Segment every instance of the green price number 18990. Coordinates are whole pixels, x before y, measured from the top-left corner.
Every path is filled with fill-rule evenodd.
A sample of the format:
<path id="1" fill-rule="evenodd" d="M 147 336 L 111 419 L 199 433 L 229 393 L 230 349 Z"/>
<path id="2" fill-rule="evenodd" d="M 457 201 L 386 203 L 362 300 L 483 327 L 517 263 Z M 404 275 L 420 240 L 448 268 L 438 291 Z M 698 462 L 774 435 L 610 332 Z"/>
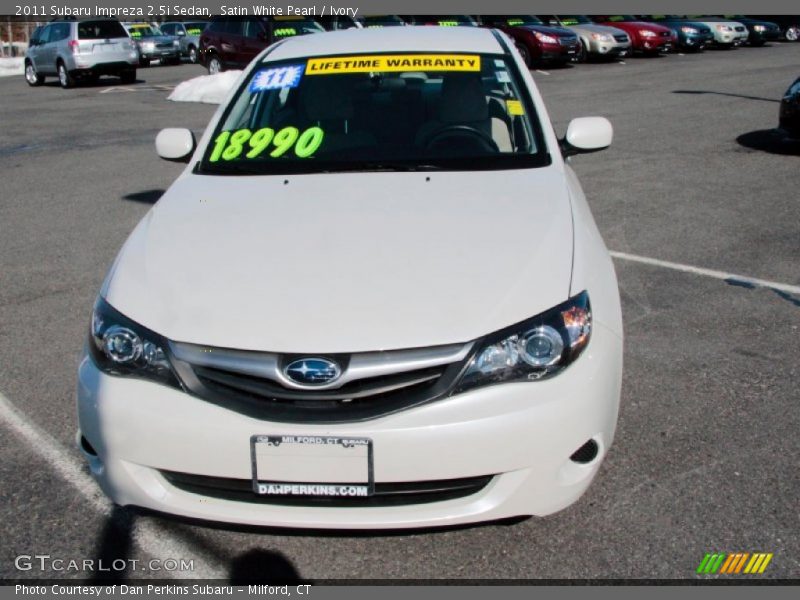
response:
<path id="1" fill-rule="evenodd" d="M 248 129 L 221 132 L 214 141 L 214 148 L 209 158 L 209 162 L 226 161 L 236 160 L 245 152 L 244 156 L 249 159 L 257 158 L 269 148 L 274 148 L 268 153 L 271 158 L 279 158 L 293 148 L 296 156 L 300 158 L 308 158 L 316 152 L 322 143 L 324 136 L 324 131 L 319 127 L 311 127 L 301 133 L 296 127 L 287 126 L 276 132 L 271 128 L 262 128 L 252 132 Z"/>

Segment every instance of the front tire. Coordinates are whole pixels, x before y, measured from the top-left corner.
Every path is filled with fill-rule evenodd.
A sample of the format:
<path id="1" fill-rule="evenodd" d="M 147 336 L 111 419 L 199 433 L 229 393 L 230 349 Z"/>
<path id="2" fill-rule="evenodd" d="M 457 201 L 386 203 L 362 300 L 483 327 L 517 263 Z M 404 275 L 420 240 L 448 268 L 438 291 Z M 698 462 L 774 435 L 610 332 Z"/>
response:
<path id="1" fill-rule="evenodd" d="M 58 77 L 60 86 L 64 89 L 68 89 L 75 86 L 75 79 L 71 76 L 63 62 L 59 62 L 57 68 Z"/>
<path id="2" fill-rule="evenodd" d="M 224 69 L 221 61 L 217 55 L 212 55 L 208 61 L 208 70 L 209 74 L 216 74 L 222 72 Z"/>
<path id="3" fill-rule="evenodd" d="M 532 68 L 532 58 L 530 52 L 527 47 L 521 44 L 517 44 L 516 46 L 525 64 L 528 68 Z"/>
<path id="4" fill-rule="evenodd" d="M 45 77 L 37 72 L 32 62 L 30 61 L 26 61 L 25 66 L 25 77 L 26 81 L 31 87 L 40 86 L 45 82 Z"/>
<path id="5" fill-rule="evenodd" d="M 140 67 L 145 68 L 149 67 L 150 63 L 150 59 L 148 58 L 140 57 L 139 64 Z"/>
<path id="6" fill-rule="evenodd" d="M 587 48 L 587 44 L 582 41 L 581 40 L 580 49 L 576 60 L 580 63 L 584 63 L 588 62 L 589 56 Z"/>
<path id="7" fill-rule="evenodd" d="M 796 25 L 792 25 L 787 28 L 785 33 L 785 37 L 787 41 L 791 41 L 796 42 L 800 37 L 800 26 Z"/>
<path id="8" fill-rule="evenodd" d="M 194 45 L 190 46 L 189 47 L 188 52 L 188 56 L 189 62 L 192 64 L 196 64 L 198 61 L 198 57 L 197 50 Z"/>

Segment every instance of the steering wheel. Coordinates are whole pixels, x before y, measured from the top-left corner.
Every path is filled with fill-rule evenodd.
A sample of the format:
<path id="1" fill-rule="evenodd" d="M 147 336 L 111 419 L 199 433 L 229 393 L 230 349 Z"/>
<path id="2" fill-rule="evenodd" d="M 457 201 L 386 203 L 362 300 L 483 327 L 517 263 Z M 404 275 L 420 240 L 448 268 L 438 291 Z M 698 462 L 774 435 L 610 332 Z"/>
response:
<path id="1" fill-rule="evenodd" d="M 465 142 L 480 146 L 480 149 L 488 153 L 499 152 L 499 148 L 496 142 L 487 134 L 473 127 L 466 125 L 451 125 L 441 129 L 429 137 L 425 145 L 426 150 L 434 150 L 435 146 L 453 140 L 459 139 Z"/>

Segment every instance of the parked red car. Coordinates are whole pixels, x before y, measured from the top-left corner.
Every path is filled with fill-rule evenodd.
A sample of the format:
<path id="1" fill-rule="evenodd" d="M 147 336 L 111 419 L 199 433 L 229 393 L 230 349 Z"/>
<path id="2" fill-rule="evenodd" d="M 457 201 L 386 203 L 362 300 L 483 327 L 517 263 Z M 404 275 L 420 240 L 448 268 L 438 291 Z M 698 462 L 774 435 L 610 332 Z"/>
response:
<path id="1" fill-rule="evenodd" d="M 515 41 L 516 46 L 529 68 L 543 63 L 562 64 L 577 58 L 580 52 L 580 42 L 577 35 L 569 29 L 545 25 L 538 17 L 527 15 L 487 15 L 479 17 L 481 26 L 500 29 Z"/>
<path id="2" fill-rule="evenodd" d="M 199 62 L 205 66 L 211 74 L 231 68 L 242 68 L 266 47 L 282 38 L 325 31 L 321 25 L 313 20 L 300 17 L 262 16 L 215 16 L 201 35 L 199 41 Z"/>
<path id="3" fill-rule="evenodd" d="M 652 55 L 671 51 L 677 42 L 677 37 L 671 29 L 654 23 L 641 21 L 631 15 L 621 15 L 611 16 L 600 15 L 591 17 L 596 23 L 624 30 L 630 36 L 633 52 L 638 53 Z"/>

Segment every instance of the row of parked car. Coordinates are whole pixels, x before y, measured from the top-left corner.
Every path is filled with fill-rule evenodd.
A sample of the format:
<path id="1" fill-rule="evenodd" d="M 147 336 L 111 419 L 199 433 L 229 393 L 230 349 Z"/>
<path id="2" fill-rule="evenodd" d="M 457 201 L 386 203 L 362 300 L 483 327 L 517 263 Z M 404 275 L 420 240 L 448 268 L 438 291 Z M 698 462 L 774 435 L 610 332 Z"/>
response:
<path id="1" fill-rule="evenodd" d="M 340 16 L 321 19 L 299 19 L 295 17 L 214 17 L 199 39 L 199 59 L 212 74 L 228 68 L 239 68 L 246 64 L 264 47 L 284 37 L 333 30 L 405 26 L 480 26 L 500 29 L 510 36 L 529 66 L 622 57 L 634 54 L 655 54 L 672 51 L 702 51 L 705 47 L 732 48 L 743 45 L 759 46 L 777 40 L 797 41 L 800 36 L 800 17 L 781 16 L 768 17 L 664 15 L 486 15 L 480 16 L 458 15 L 423 15 L 411 16 L 385 15 L 356 17 Z"/>

